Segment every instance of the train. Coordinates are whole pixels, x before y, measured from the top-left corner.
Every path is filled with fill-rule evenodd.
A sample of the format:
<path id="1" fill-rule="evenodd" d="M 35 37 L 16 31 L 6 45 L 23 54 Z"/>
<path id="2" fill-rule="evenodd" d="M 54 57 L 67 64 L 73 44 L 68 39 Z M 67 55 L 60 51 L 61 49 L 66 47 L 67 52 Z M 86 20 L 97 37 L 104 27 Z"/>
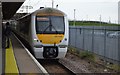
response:
<path id="1" fill-rule="evenodd" d="M 63 12 L 62 11 L 55 8 L 48 8 L 50 7 L 46 8 L 39 9 L 32 13 L 21 17 L 14 22 L 16 23 L 12 25 L 12 29 L 14 33 L 18 35 L 23 39 L 25 40 L 23 41 L 28 43 L 28 44 L 31 48 L 35 57 L 38 59 L 55 59 L 64 58 L 67 52 L 68 45 L 69 39 L 69 28 L 67 15 Z"/>

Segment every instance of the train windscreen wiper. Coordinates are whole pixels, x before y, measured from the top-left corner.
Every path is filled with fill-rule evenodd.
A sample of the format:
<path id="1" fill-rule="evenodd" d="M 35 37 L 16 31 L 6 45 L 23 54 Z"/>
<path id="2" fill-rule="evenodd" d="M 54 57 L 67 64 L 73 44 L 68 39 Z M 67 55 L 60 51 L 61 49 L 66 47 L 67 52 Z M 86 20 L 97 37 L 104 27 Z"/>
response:
<path id="1" fill-rule="evenodd" d="M 58 35 L 58 32 L 54 26 L 52 24 L 52 29 L 53 27 L 55 31 Z"/>
<path id="2" fill-rule="evenodd" d="M 43 32 L 44 33 L 50 26 L 51 25 L 47 26 Z"/>
<path id="3" fill-rule="evenodd" d="M 50 27 L 51 23 L 51 18 L 50 21 L 50 25 L 46 27 L 44 31 L 43 32 L 43 33 Z"/>
<path id="4" fill-rule="evenodd" d="M 43 30 L 43 34 L 49 27 L 51 32 L 53 27 L 53 29 L 54 29 L 57 34 L 58 32 L 54 26 L 52 25 L 51 18 L 50 19 L 50 25 L 46 27 L 44 31 Z"/>

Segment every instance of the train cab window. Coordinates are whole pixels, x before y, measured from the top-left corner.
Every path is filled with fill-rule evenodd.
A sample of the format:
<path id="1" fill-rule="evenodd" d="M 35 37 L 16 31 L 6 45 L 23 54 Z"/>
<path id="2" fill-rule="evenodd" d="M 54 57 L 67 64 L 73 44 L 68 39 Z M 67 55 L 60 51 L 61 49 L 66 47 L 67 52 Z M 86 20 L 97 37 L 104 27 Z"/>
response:
<path id="1" fill-rule="evenodd" d="M 44 31 L 49 25 L 49 18 L 45 17 L 38 17 L 37 20 L 37 26 L 36 27 L 37 33 L 40 33 Z M 47 31 L 47 30 L 46 29 L 46 31 Z"/>
<path id="2" fill-rule="evenodd" d="M 52 31 L 55 31 L 55 29 L 59 32 L 65 31 L 64 30 L 64 25 L 65 27 L 64 22 L 64 21 L 63 17 L 60 17 L 56 16 L 58 17 L 54 16 L 52 18 L 52 23 L 55 28 L 56 29 L 52 28 Z"/>
<path id="3" fill-rule="evenodd" d="M 47 33 L 51 34 L 55 34 L 53 33 L 58 34 L 64 34 L 65 26 L 64 21 L 64 17 L 62 16 L 63 17 L 59 16 L 54 16 L 42 17 L 38 16 L 40 17 L 37 17 L 36 22 L 36 30 L 37 34 L 42 34 L 40 33 L 45 34 L 49 34 Z"/>

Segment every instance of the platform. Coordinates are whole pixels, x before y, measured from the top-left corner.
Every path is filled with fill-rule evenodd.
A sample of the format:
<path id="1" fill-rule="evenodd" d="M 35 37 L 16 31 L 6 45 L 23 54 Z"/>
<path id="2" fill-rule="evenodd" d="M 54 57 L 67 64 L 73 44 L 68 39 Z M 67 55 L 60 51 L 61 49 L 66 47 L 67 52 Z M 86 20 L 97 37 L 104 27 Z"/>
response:
<path id="1" fill-rule="evenodd" d="M 32 59 L 35 57 L 31 57 L 29 53 L 28 53 L 24 47 L 24 46 L 21 45 L 21 41 L 20 43 L 18 40 L 14 35 L 13 33 L 11 36 L 10 42 L 11 40 L 10 45 L 10 47 L 5 50 L 5 73 L 18 73 L 16 74 L 25 73 L 38 73 L 36 74 L 40 73 L 44 74 L 48 72 L 38 63 L 36 63 L 36 60 Z"/>

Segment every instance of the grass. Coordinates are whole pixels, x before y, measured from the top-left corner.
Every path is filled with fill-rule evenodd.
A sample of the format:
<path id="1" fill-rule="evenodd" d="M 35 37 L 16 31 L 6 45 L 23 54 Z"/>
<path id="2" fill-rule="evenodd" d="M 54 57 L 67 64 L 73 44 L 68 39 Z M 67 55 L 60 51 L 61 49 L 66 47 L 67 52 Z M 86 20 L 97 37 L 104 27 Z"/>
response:
<path id="1" fill-rule="evenodd" d="M 69 46 L 68 51 L 73 54 L 78 55 L 76 48 L 72 47 L 70 47 Z"/>
<path id="2" fill-rule="evenodd" d="M 69 52 L 80 57 L 82 59 L 87 59 L 94 62 L 95 60 L 95 55 L 92 53 L 88 51 L 84 51 L 80 50 L 80 51 L 75 48 L 71 47 L 69 47 L 68 50 Z"/>
<path id="3" fill-rule="evenodd" d="M 113 64 L 111 68 L 115 70 L 120 72 L 120 65 L 114 64 Z"/>
<path id="4" fill-rule="evenodd" d="M 83 50 L 85 51 L 82 50 L 78 50 L 78 49 L 73 47 L 69 47 L 68 50 L 69 52 L 81 58 L 82 59 L 86 59 L 90 61 L 90 62 L 94 62 L 98 63 L 100 62 L 97 62 L 97 58 L 95 54 L 88 51 Z M 105 64 L 101 64 L 103 65 L 118 72 L 120 72 L 120 64 L 111 64 L 103 63 Z M 98 59 L 99 59 L 99 58 L 98 57 Z"/>
<path id="5" fill-rule="evenodd" d="M 120 24 L 115 24 L 102 22 L 96 21 L 76 21 L 75 24 L 77 26 L 120 26 Z M 74 22 L 73 21 L 69 21 L 69 25 L 72 26 L 73 26 Z"/>
<path id="6" fill-rule="evenodd" d="M 112 69 L 118 72 L 120 72 L 120 64 L 110 64 L 105 66 L 107 66 L 107 67 Z"/>
<path id="7" fill-rule="evenodd" d="M 79 54 L 80 58 L 83 59 L 87 59 L 91 61 L 95 61 L 95 55 L 92 53 L 88 51 L 81 51 Z"/>

